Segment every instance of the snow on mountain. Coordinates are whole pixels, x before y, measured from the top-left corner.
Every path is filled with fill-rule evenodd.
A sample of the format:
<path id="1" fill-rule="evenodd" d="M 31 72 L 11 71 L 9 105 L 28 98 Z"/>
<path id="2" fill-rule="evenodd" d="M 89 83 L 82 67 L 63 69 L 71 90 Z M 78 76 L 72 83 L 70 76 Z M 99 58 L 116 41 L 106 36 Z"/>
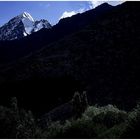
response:
<path id="1" fill-rule="evenodd" d="M 35 32 L 43 28 L 51 28 L 51 26 L 47 20 L 42 19 L 39 21 L 35 21 L 35 22 L 34 26 L 35 24 L 34 30 Z"/>
<path id="2" fill-rule="evenodd" d="M 13 18 L 7 23 L 5 24 L 1 27 L 0 28 L 0 40 L 10 40 L 19 39 L 31 34 L 34 32 L 36 32 L 43 28 L 51 28 L 51 24 L 46 20 L 43 19 L 39 21 L 35 21 L 29 13 L 25 12 Z"/>
<path id="3" fill-rule="evenodd" d="M 26 34 L 31 34 L 32 31 L 34 27 L 34 22 L 35 22 L 33 18 L 32 19 L 31 15 L 25 12 L 24 12 L 22 16 L 22 22 L 24 26 Z"/>
<path id="4" fill-rule="evenodd" d="M 25 18 L 28 18 L 29 20 L 34 22 L 34 20 L 30 14 L 26 12 L 24 12 L 22 16 Z"/>

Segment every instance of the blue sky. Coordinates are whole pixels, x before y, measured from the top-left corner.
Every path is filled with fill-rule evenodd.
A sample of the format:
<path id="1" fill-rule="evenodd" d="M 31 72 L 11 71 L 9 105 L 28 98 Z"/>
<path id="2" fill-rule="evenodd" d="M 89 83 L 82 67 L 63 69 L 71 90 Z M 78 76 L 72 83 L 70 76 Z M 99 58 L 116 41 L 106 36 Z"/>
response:
<path id="1" fill-rule="evenodd" d="M 103 2 L 93 1 L 90 2 L 86 1 L 0 1 L 0 26 L 1 26 L 15 16 L 16 16 L 24 12 L 28 12 L 35 20 L 43 19 L 47 19 L 52 25 L 56 24 L 59 20 L 60 18 L 64 18 L 65 17 L 70 16 L 79 12 L 83 12 L 87 10 L 91 9 L 102 3 Z M 115 5 L 117 4 L 121 2 L 119 2 L 113 1 L 115 2 L 111 2 L 109 3 Z"/>

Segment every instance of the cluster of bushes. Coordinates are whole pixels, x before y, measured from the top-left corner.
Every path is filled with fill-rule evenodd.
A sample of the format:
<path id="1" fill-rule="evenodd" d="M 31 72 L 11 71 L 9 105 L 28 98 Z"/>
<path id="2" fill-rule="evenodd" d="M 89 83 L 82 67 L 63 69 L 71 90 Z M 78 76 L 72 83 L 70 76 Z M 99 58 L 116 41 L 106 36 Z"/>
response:
<path id="1" fill-rule="evenodd" d="M 65 123 L 59 122 L 61 121 L 53 122 L 51 123 L 44 133 L 44 137 L 47 138 L 140 138 L 140 132 L 139 134 L 140 124 L 140 107 L 139 105 L 130 112 L 123 111 L 112 105 L 108 105 L 103 107 L 93 106 L 88 106 L 84 113 L 83 112 L 82 116 L 76 119 L 73 118 L 69 120 L 66 120 Z"/>
<path id="2" fill-rule="evenodd" d="M 0 138 L 33 138 L 40 138 L 41 136 L 41 129 L 38 127 L 37 122 L 34 117 L 31 111 L 27 111 L 23 109 L 19 109 L 17 105 L 17 100 L 15 97 L 11 99 L 11 105 L 10 107 L 6 107 L 0 106 Z"/>
<path id="3" fill-rule="evenodd" d="M 68 120 L 64 123 L 62 123 L 58 121 L 57 122 L 53 122 L 48 128 L 46 132 L 46 138 L 120 138 L 125 128 L 124 129 L 125 123 L 126 118 L 127 120 L 127 112 L 119 110 L 118 108 L 113 106 L 114 105 L 110 105 L 103 107 L 99 107 L 89 106 L 79 119 L 74 119 Z"/>
<path id="4" fill-rule="evenodd" d="M 132 110 L 134 111 L 129 112 L 127 118 L 126 122 L 125 120 L 126 124 L 126 128 L 122 136 L 124 138 L 129 138 L 133 139 L 131 138 L 135 139 L 133 138 L 137 139 L 140 138 L 140 132 L 139 134 L 140 126 L 140 104 L 138 103 L 137 107 Z"/>
<path id="5" fill-rule="evenodd" d="M 103 107 L 96 106 L 89 106 L 87 103 L 87 98 L 85 92 L 83 92 L 80 96 L 77 92 L 72 99 L 74 110 L 75 113 L 77 107 L 77 114 L 74 114 L 73 117 L 68 119 L 68 120 L 52 122 L 50 120 L 49 125 L 41 127 L 38 121 L 37 120 L 30 111 L 26 111 L 18 108 L 16 98 L 12 98 L 11 107 L 6 107 L 0 106 L 0 138 L 140 138 L 139 127 L 140 129 L 140 105 L 139 105 L 130 112 L 123 111 L 118 109 L 117 107 L 112 105 L 108 105 Z"/>

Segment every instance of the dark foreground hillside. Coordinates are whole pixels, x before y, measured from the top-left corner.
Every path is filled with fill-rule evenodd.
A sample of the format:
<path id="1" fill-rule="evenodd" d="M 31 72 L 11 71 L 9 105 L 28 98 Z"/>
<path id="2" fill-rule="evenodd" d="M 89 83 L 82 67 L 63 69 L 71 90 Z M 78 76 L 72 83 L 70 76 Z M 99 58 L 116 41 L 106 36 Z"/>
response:
<path id="1" fill-rule="evenodd" d="M 140 15 L 140 2 L 126 2 L 121 5 L 112 8 L 108 12 L 96 17 L 93 21 L 87 22 L 84 27 L 77 30 L 71 30 L 74 32 L 64 33 L 62 37 L 49 42 L 44 41 L 42 45 L 42 40 L 38 40 L 37 44 L 35 45 L 36 51 L 18 59 L 8 63 L 4 63 L 1 65 L 0 74 L 1 103 L 8 106 L 9 104 L 10 97 L 15 96 L 18 98 L 20 107 L 32 110 L 34 114 L 42 114 L 60 105 L 69 101 L 72 97 L 74 92 L 86 90 L 90 105 L 95 104 L 103 105 L 110 104 L 114 104 L 122 109 L 129 110 L 136 106 L 140 96 L 140 84 L 139 80 L 140 58 L 140 35 L 139 37 L 140 28 L 139 27 L 140 23 L 139 19 Z M 78 18 L 79 14 L 66 20 L 64 25 L 71 25 L 71 20 Z M 45 36 L 48 31 L 39 32 L 40 38 L 45 38 Z M 59 35 L 60 31 L 55 26 L 53 34 Z M 64 24 L 59 24 L 56 26 L 63 25 Z M 33 38 L 38 35 L 36 33 Z M 105 4 L 104 7 L 109 6 Z M 83 17 L 86 17 L 85 13 Z M 20 45 L 20 40 L 18 42 Z M 29 44 L 33 47 L 30 43 Z"/>
<path id="2" fill-rule="evenodd" d="M 0 138 L 22 138 L 26 139 L 37 138 L 64 138 L 66 139 L 71 138 L 97 138 L 107 138 L 115 139 L 130 138 L 140 138 L 139 130 L 140 128 L 140 108 L 139 104 L 131 111 L 128 112 L 123 110 L 119 110 L 116 106 L 110 105 L 105 106 L 101 107 L 96 105 L 97 106 L 89 106 L 86 97 L 84 92 L 81 97 L 79 93 L 75 93 L 75 94 L 71 101 L 71 106 L 73 114 L 71 117 L 63 119 L 64 120 L 53 121 L 51 113 L 47 114 L 51 116 L 45 121 L 45 116 L 41 118 L 34 117 L 31 111 L 24 110 L 18 107 L 18 103 L 16 98 L 11 98 L 10 107 L 0 106 Z M 64 116 L 63 112 L 60 114 Z"/>

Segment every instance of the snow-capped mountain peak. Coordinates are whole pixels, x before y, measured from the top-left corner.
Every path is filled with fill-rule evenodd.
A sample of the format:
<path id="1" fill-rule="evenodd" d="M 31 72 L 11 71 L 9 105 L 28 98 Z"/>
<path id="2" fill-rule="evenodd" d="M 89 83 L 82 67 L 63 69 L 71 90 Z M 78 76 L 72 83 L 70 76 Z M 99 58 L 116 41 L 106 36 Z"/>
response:
<path id="1" fill-rule="evenodd" d="M 43 28 L 50 28 L 52 27 L 50 23 L 46 20 L 42 19 L 39 21 L 35 21 L 32 16 L 28 13 L 27 12 L 23 12 L 23 13 L 13 18 L 7 23 L 5 24 L 1 27 L 0 28 L 0 40 L 11 40 L 23 38 L 25 36 L 32 34 L 34 32 L 36 32 Z"/>
<path id="2" fill-rule="evenodd" d="M 22 16 L 25 18 L 27 18 L 32 21 L 34 22 L 34 20 L 30 14 L 26 12 L 23 12 Z"/>
<path id="3" fill-rule="evenodd" d="M 32 33 L 32 31 L 34 27 L 34 22 L 35 22 L 31 15 L 29 13 L 25 12 L 21 15 L 21 19 L 25 29 L 25 33 L 23 34 L 26 36 Z M 26 34 L 27 35 L 25 35 L 25 34 Z"/>

